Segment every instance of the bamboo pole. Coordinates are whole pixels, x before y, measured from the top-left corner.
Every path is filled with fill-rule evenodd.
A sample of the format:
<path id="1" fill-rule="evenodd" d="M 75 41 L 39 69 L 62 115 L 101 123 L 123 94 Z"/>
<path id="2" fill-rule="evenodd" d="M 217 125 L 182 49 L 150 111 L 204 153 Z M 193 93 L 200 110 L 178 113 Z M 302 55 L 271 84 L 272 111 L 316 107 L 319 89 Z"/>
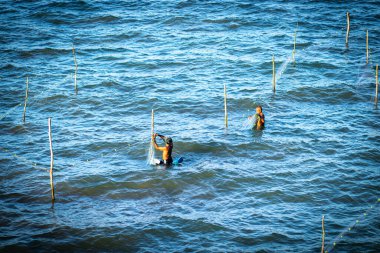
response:
<path id="1" fill-rule="evenodd" d="M 347 25 L 346 40 L 346 47 L 348 47 L 348 43 L 350 28 L 350 15 L 348 11 L 346 15 L 347 17 Z"/>
<path id="2" fill-rule="evenodd" d="M 26 77 L 26 92 L 24 106 L 23 117 L 23 121 L 25 124 L 26 113 L 26 109 L 28 97 L 28 77 Z"/>
<path id="3" fill-rule="evenodd" d="M 151 133 L 153 136 L 154 132 L 154 111 L 152 108 L 151 119 Z M 153 140 L 152 141 L 153 143 Z"/>
<path id="4" fill-rule="evenodd" d="M 272 59 L 272 65 L 273 75 L 272 73 L 273 77 L 273 92 L 277 91 L 276 90 L 276 80 L 275 65 L 275 58 L 273 54 Z"/>
<path id="5" fill-rule="evenodd" d="M 228 125 L 228 120 L 227 105 L 227 97 L 226 84 L 224 84 L 224 102 L 225 118 L 225 126 L 227 129 Z"/>
<path id="6" fill-rule="evenodd" d="M 75 67 L 74 74 L 74 85 L 76 94 L 78 93 L 77 84 L 77 71 L 78 67 L 76 59 L 76 56 L 74 44 L 73 45 L 72 51 L 73 53 L 74 63 Z"/>
<path id="7" fill-rule="evenodd" d="M 322 215 L 322 240 L 321 253 L 324 253 L 324 243 L 325 245 L 324 241 L 325 237 L 324 222 L 324 215 Z"/>
<path id="8" fill-rule="evenodd" d="M 50 168 L 50 184 L 51 188 L 52 200 L 53 202 L 55 199 L 54 187 L 53 178 L 53 172 L 54 158 L 52 146 L 52 142 L 51 127 L 51 118 L 48 118 L 48 132 L 49 136 L 50 152 L 51 157 Z"/>
<path id="9" fill-rule="evenodd" d="M 154 111 L 152 108 L 151 117 L 151 136 L 150 140 L 151 139 L 149 151 L 148 164 L 154 164 L 154 149 L 155 151 L 154 146 L 154 137 L 153 139 L 154 131 Z"/>
<path id="10" fill-rule="evenodd" d="M 366 61 L 367 65 L 369 61 L 369 54 L 368 39 L 368 31 L 367 29 L 366 36 Z"/>
<path id="11" fill-rule="evenodd" d="M 375 104 L 377 107 L 378 99 L 378 85 L 379 87 L 378 78 L 378 63 L 376 66 L 376 75 L 375 73 L 376 77 L 376 83 L 375 98 Z"/>

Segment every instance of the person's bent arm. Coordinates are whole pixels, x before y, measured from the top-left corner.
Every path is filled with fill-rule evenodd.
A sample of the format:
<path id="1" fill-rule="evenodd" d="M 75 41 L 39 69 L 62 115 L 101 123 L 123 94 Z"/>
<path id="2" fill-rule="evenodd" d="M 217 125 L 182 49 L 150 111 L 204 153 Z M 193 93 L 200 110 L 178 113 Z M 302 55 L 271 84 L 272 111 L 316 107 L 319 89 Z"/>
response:
<path id="1" fill-rule="evenodd" d="M 261 123 L 264 124 L 265 120 L 265 119 L 264 115 L 261 115 L 260 118 Z"/>
<path id="2" fill-rule="evenodd" d="M 153 146 L 154 144 L 155 149 L 162 151 L 166 150 L 165 149 L 165 147 L 159 147 L 156 142 L 156 139 L 155 138 L 157 134 L 156 134 L 152 136 L 153 142 Z"/>

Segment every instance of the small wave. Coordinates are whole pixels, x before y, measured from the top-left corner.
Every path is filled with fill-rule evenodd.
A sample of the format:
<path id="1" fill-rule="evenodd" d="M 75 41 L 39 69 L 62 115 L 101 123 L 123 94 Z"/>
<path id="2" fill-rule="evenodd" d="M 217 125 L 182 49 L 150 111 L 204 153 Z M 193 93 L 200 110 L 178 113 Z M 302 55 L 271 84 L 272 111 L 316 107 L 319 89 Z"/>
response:
<path id="1" fill-rule="evenodd" d="M 305 49 L 313 45 L 313 42 L 306 42 L 302 43 L 301 41 L 301 43 L 297 42 L 296 46 L 296 50 L 298 48 Z"/>
<path id="2" fill-rule="evenodd" d="M 50 102 L 54 102 L 65 101 L 68 97 L 67 95 L 59 94 L 55 94 L 57 95 L 53 95 L 46 98 L 46 101 Z"/>
<path id="3" fill-rule="evenodd" d="M 151 63 L 144 61 L 136 62 L 138 61 L 131 62 L 133 61 L 125 61 L 127 62 L 122 62 L 117 64 L 121 66 L 122 67 L 129 67 L 142 69 L 147 70 L 145 69 L 151 70 L 156 69 L 158 68 L 157 64 Z"/>
<path id="4" fill-rule="evenodd" d="M 113 55 L 102 55 L 97 57 L 93 60 L 100 61 L 111 62 L 113 63 L 118 61 L 119 60 L 123 59 L 122 57 Z"/>
<path id="5" fill-rule="evenodd" d="M 203 22 L 213 24 L 227 24 L 229 23 L 239 21 L 235 18 L 224 18 L 220 19 L 204 19 Z"/>
<path id="6" fill-rule="evenodd" d="M 17 126 L 13 126 L 10 130 L 11 133 L 14 134 L 23 134 L 28 132 L 28 128 L 26 126 L 22 125 L 15 125 Z"/>
<path id="7" fill-rule="evenodd" d="M 303 62 L 302 65 L 303 67 L 313 69 L 325 69 L 336 70 L 340 68 L 334 64 L 330 63 L 322 62 L 312 61 L 314 62 Z"/>
<path id="8" fill-rule="evenodd" d="M 181 142 L 177 142 L 178 144 L 176 145 L 181 146 L 181 152 L 185 153 L 189 152 L 196 153 L 203 153 L 201 154 L 210 153 L 222 153 L 226 152 L 226 149 L 224 144 L 218 142 L 200 143 L 186 143 L 186 145 L 182 145 L 182 143 Z"/>
<path id="9" fill-rule="evenodd" d="M 10 76 L 16 76 L 15 73 L 26 73 L 28 72 L 28 68 L 23 66 L 21 66 L 14 64 L 9 63 L 0 67 L 0 70 L 4 70 L 5 73 Z M 0 77 L 0 80 L 4 78 L 2 77 Z"/>
<path id="10" fill-rule="evenodd" d="M 94 17 L 80 20 L 79 22 L 85 24 L 90 24 L 97 23 L 95 24 L 104 23 L 115 23 L 117 21 L 121 20 L 121 18 L 117 16 L 109 15 L 106 16 Z"/>
<path id="11" fill-rule="evenodd" d="M 69 2 L 64 1 L 60 1 L 56 0 L 58 1 L 47 1 L 47 3 L 44 1 L 41 2 L 39 8 L 48 9 L 77 9 L 79 10 L 84 9 L 89 11 L 90 10 L 96 10 L 94 5 L 88 4 L 92 2 L 81 1 Z"/>
<path id="12" fill-rule="evenodd" d="M 173 17 L 168 19 L 163 22 L 164 24 L 169 25 L 178 25 L 183 24 L 186 19 L 185 17 L 179 16 L 175 16 L 177 17 Z"/>
<path id="13" fill-rule="evenodd" d="M 9 63 L 5 65 L 3 65 L 0 69 L 1 70 L 15 70 L 18 68 L 16 66 Z"/>
<path id="14" fill-rule="evenodd" d="M 341 88 L 327 87 L 304 87 L 293 90 L 288 91 L 287 94 L 291 96 L 293 100 L 294 99 L 300 102 L 317 102 L 334 103 L 334 104 L 338 103 L 347 102 L 347 100 L 352 101 L 365 101 L 366 97 L 360 94 L 354 93 L 346 86 Z"/>
<path id="15" fill-rule="evenodd" d="M 141 35 L 141 32 L 135 31 L 129 31 L 128 33 L 124 33 L 113 36 L 111 39 L 113 41 L 121 40 L 121 41 L 130 39 L 138 37 Z"/>
<path id="16" fill-rule="evenodd" d="M 243 3 L 236 5 L 240 8 L 245 9 L 249 9 L 255 6 L 253 5 L 255 4 L 249 3 Z"/>
<path id="17" fill-rule="evenodd" d="M 68 25 L 72 24 L 72 21 L 69 19 L 66 20 L 61 18 L 47 18 L 46 21 L 54 25 Z"/>
<path id="18" fill-rule="evenodd" d="M 27 50 L 21 51 L 19 52 L 21 57 L 25 58 L 44 55 L 54 56 L 57 55 L 68 55 L 71 53 L 71 49 L 66 49 L 48 48 L 41 48 L 37 49 Z"/>
<path id="19" fill-rule="evenodd" d="M 269 241 L 273 242 L 273 241 L 277 242 L 286 243 L 290 243 L 288 242 L 295 240 L 282 233 L 273 232 L 269 234 L 261 237 L 260 239 L 259 237 L 259 241 L 267 242 Z"/>
<path id="20" fill-rule="evenodd" d="M 350 196 L 346 194 L 340 194 L 342 195 L 335 196 L 331 198 L 331 201 L 337 204 L 340 203 L 350 203 L 354 204 L 355 203 L 355 199 Z"/>
<path id="21" fill-rule="evenodd" d="M 177 9 L 181 9 L 192 6 L 195 2 L 194 0 L 188 0 L 184 1 L 180 1 L 176 6 Z"/>
<path id="22" fill-rule="evenodd" d="M 202 164 L 197 166 L 197 170 L 193 172 L 187 172 L 182 175 L 182 179 L 190 184 L 195 184 L 198 182 L 202 181 L 211 180 L 217 177 L 218 175 L 218 173 L 216 171 L 212 170 L 208 170 L 202 169 Z"/>

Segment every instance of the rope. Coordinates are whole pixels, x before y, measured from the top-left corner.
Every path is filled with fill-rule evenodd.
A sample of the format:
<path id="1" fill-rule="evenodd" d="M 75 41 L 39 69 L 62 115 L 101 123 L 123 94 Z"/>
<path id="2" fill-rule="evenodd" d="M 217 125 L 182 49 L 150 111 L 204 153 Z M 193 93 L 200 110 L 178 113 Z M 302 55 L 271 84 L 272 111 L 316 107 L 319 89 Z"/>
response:
<path id="1" fill-rule="evenodd" d="M 8 154 L 14 158 L 18 160 L 22 161 L 27 164 L 29 164 L 32 168 L 45 171 L 47 172 L 50 170 L 46 168 L 45 168 L 30 160 L 25 158 L 24 157 L 11 152 L 11 151 L 5 148 L 0 147 L 0 150 Z"/>
<path id="2" fill-rule="evenodd" d="M 378 198 L 376 202 L 369 207 L 366 211 L 359 216 L 352 222 L 336 237 L 334 239 L 327 249 L 325 252 L 325 253 L 332 252 L 336 249 L 337 244 L 343 239 L 345 235 L 353 230 L 357 225 L 361 223 L 367 218 L 369 213 L 375 209 L 380 202 L 380 198 Z"/>

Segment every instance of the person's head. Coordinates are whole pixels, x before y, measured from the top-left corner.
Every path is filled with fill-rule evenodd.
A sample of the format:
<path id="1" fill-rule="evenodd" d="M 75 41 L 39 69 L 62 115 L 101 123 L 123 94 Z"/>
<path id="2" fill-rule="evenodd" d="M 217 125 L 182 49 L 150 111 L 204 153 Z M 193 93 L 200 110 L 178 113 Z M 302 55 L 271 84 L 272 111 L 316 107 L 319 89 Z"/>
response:
<path id="1" fill-rule="evenodd" d="M 173 144 L 172 138 L 168 137 L 166 139 L 165 137 L 165 142 L 166 146 L 172 146 Z"/>
<path id="2" fill-rule="evenodd" d="M 256 107 L 256 113 L 259 113 L 257 114 L 262 113 L 262 107 L 263 106 L 259 105 Z"/>

